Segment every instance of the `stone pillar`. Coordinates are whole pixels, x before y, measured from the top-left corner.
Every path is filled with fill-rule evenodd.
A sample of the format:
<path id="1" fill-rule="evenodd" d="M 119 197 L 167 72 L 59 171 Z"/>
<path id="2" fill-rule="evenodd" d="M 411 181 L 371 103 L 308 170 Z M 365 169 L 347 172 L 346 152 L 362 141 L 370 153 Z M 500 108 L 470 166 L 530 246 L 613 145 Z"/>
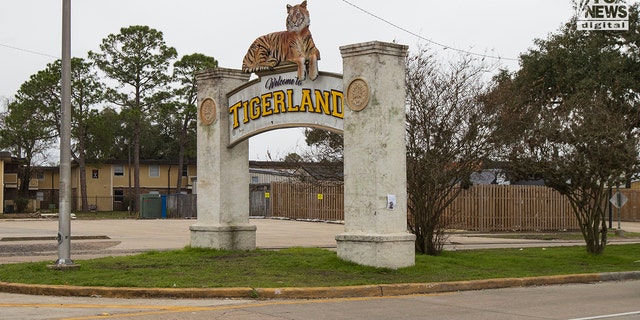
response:
<path id="1" fill-rule="evenodd" d="M 343 59 L 345 99 L 349 108 L 345 108 L 344 123 L 344 188 L 345 232 L 336 236 L 338 257 L 363 265 L 391 268 L 407 267 L 415 264 L 415 236 L 407 231 L 406 153 L 405 136 L 405 62 L 408 46 L 378 42 L 369 42 L 340 47 Z"/>
<path id="2" fill-rule="evenodd" d="M 198 97 L 197 154 L 198 195 L 197 204 L 198 223 L 190 226 L 191 238 L 191 246 L 195 247 L 234 250 L 252 250 L 256 248 L 256 225 L 249 225 L 249 188 L 248 139 L 231 148 L 227 147 L 229 141 L 227 93 L 250 80 L 248 75 L 238 70 L 219 68 L 203 72 L 197 75 Z"/>

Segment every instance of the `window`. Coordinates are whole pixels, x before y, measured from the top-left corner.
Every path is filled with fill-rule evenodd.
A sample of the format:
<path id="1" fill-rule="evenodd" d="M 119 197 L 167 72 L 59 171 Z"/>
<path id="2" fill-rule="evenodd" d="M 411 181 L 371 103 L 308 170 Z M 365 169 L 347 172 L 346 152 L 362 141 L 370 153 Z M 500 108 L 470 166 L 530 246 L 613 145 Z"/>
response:
<path id="1" fill-rule="evenodd" d="M 39 180 L 44 180 L 45 178 L 44 172 L 39 171 L 37 172 L 36 173 L 36 179 Z"/>
<path id="2" fill-rule="evenodd" d="M 94 179 L 98 179 L 99 177 L 99 170 L 97 169 L 93 169 L 92 172 L 92 178 Z"/>
<path id="3" fill-rule="evenodd" d="M 123 176 L 124 174 L 124 168 L 122 164 L 116 164 L 114 165 L 113 166 L 114 176 Z"/>
<path id="4" fill-rule="evenodd" d="M 188 175 L 188 165 L 184 164 L 181 171 L 182 171 L 181 176 L 183 177 L 187 177 Z"/>
<path id="5" fill-rule="evenodd" d="M 37 193 L 36 191 L 36 200 L 39 201 L 44 201 L 44 192 L 42 192 L 38 191 Z"/>
<path id="6" fill-rule="evenodd" d="M 114 190 L 114 201 L 116 202 L 120 202 L 124 201 L 124 190 Z"/>
<path id="7" fill-rule="evenodd" d="M 149 165 L 149 176 L 152 177 L 159 177 L 160 175 L 160 170 L 159 165 Z"/>
<path id="8" fill-rule="evenodd" d="M 251 183 L 253 184 L 257 184 L 259 181 L 259 177 L 257 176 L 252 176 L 251 179 Z"/>

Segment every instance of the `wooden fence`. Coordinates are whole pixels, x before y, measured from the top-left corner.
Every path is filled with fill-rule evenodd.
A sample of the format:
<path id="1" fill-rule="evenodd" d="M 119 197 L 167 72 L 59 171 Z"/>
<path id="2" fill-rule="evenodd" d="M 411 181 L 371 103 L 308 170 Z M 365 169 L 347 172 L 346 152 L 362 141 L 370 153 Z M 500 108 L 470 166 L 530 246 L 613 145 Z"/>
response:
<path id="1" fill-rule="evenodd" d="M 579 228 L 577 220 L 566 197 L 562 196 L 551 188 L 540 186 L 478 185 L 463 191 L 445 212 L 445 216 L 450 219 L 449 227 L 453 228 L 474 231 L 538 231 L 575 230 Z"/>
<path id="2" fill-rule="evenodd" d="M 197 218 L 197 194 L 172 194 L 167 197 L 167 204 L 166 202 L 167 210 L 167 218 L 184 218 L 193 219 Z"/>
<path id="3" fill-rule="evenodd" d="M 463 191 L 444 214 L 451 219 L 450 227 L 463 230 L 476 231 L 543 231 L 574 230 L 578 229 L 578 223 L 566 198 L 550 188 L 542 186 L 521 186 L 477 185 Z M 291 183 L 279 182 L 272 183 L 270 195 L 272 216 L 294 219 L 340 221 L 344 220 L 344 198 L 342 185 L 313 185 L 301 183 Z M 624 189 L 620 191 L 629 199 L 620 211 L 621 221 L 640 221 L 640 190 Z M 613 208 L 614 221 L 617 220 L 617 209 Z"/>
<path id="4" fill-rule="evenodd" d="M 626 221 L 640 221 L 640 190 L 632 189 L 620 189 L 620 192 L 628 198 L 627 202 L 620 210 L 621 220 Z M 614 219 L 615 220 L 617 219 L 618 209 L 614 207 L 612 208 Z M 614 195 L 616 190 L 613 190 Z"/>
<path id="5" fill-rule="evenodd" d="M 273 217 L 282 217 L 292 219 L 335 221 L 340 221 L 344 220 L 344 207 L 343 185 L 329 184 L 325 185 L 294 182 L 276 182 L 271 184 L 271 213 Z"/>

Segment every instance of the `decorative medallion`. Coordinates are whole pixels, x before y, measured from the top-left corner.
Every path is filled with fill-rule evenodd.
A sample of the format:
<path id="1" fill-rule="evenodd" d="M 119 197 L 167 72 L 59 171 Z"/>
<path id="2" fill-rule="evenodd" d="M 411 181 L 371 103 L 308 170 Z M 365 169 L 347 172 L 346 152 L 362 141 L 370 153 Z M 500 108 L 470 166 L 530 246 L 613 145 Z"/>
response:
<path id="1" fill-rule="evenodd" d="M 370 96 L 369 87 L 367 83 L 363 78 L 357 78 L 352 80 L 349 84 L 347 88 L 346 95 L 347 104 L 350 109 L 354 111 L 361 111 L 368 105 Z"/>
<path id="2" fill-rule="evenodd" d="M 199 113 L 202 124 L 207 125 L 211 125 L 216 119 L 216 105 L 213 99 L 211 98 L 205 98 L 200 107 L 200 111 Z"/>

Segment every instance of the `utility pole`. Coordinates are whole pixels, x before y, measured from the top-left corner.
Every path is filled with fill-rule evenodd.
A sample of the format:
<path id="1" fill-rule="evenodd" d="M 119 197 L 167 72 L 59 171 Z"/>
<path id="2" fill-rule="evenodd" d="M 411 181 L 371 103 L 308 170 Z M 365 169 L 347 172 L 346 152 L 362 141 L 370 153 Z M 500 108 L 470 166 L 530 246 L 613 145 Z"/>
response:
<path id="1" fill-rule="evenodd" d="M 70 169 L 71 143 L 70 139 L 71 133 L 71 48 L 70 42 L 71 34 L 70 20 L 71 12 L 71 0 L 62 0 L 62 53 L 61 58 L 62 66 L 61 83 L 62 81 L 61 104 L 61 117 L 60 148 L 60 179 L 59 210 L 59 227 L 57 239 L 58 243 L 58 258 L 54 265 L 49 267 L 56 269 L 63 269 L 76 268 L 79 266 L 74 264 L 70 257 L 70 241 L 71 237 L 70 228 L 71 204 L 71 173 Z"/>

